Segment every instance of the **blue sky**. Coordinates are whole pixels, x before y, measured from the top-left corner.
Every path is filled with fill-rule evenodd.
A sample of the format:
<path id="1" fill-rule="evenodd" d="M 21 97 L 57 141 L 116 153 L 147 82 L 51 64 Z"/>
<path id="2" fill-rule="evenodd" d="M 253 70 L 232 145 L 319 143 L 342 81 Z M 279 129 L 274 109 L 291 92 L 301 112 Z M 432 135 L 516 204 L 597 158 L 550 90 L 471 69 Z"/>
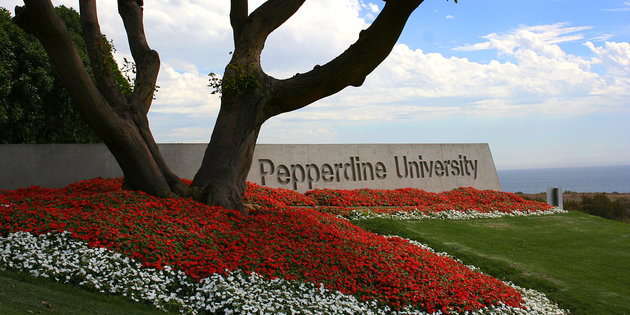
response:
<path id="1" fill-rule="evenodd" d="M 511 169 L 630 164 L 630 1 L 538 0 L 523 1 L 461 0 L 456 4 L 451 0 L 426 0 L 414 13 L 390 57 L 374 71 L 361 88 L 349 88 L 300 110 L 272 118 L 262 128 L 258 143 L 459 143 L 478 142 L 489 143 L 497 169 Z M 206 86 L 208 72 L 222 73 L 232 48 L 228 1 L 156 1 L 145 1 L 145 25 L 149 44 L 160 53 L 162 65 L 158 84 L 160 88 L 149 115 L 152 130 L 158 142 L 208 142 L 219 107 L 219 99 Z M 309 0 L 295 16 L 270 36 L 262 56 L 263 68 L 270 74 L 279 78 L 306 71 L 335 57 L 356 40 L 359 31 L 370 24 L 383 6 L 383 1 L 353 0 Z M 113 1 L 98 1 L 101 29 L 118 46 L 117 58 L 129 57 L 125 35 Z M 65 0 L 52 2 L 78 7 L 78 1 Z M 11 9 L 22 1 L 9 0 L 3 5 Z M 249 2 L 252 9 L 265 1 L 258 0 Z"/>

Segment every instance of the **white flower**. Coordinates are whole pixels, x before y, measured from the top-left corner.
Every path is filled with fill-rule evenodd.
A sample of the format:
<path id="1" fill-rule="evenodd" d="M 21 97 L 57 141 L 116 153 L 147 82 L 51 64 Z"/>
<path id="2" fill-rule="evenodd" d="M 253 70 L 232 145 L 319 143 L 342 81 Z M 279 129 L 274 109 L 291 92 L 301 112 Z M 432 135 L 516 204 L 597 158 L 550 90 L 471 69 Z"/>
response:
<path id="1" fill-rule="evenodd" d="M 360 302 L 353 296 L 327 290 L 323 284 L 296 282 L 280 279 L 266 280 L 256 273 L 246 274 L 238 270 L 226 271 L 226 276 L 214 274 L 197 282 L 187 277 L 183 271 L 173 269 L 167 265 L 161 270 L 142 268 L 140 263 L 122 255 L 103 248 L 89 248 L 85 243 L 72 239 L 69 232 L 40 235 L 36 237 L 26 232 L 16 232 L 0 238 L 0 269 L 11 269 L 29 273 L 42 277 L 50 277 L 63 282 L 74 282 L 86 287 L 126 296 L 135 301 L 145 300 L 160 309 L 165 309 L 166 305 L 178 307 L 181 313 L 196 314 L 203 311 L 231 313 L 324 314 L 426 314 L 408 307 L 398 312 L 379 305 L 374 301 Z M 564 314 L 562 310 L 548 300 L 542 293 L 521 288 L 508 283 L 520 292 L 525 300 L 526 310 L 511 308 L 504 305 L 479 311 L 473 314 Z M 411 241 L 416 245 L 428 249 L 426 245 Z"/>

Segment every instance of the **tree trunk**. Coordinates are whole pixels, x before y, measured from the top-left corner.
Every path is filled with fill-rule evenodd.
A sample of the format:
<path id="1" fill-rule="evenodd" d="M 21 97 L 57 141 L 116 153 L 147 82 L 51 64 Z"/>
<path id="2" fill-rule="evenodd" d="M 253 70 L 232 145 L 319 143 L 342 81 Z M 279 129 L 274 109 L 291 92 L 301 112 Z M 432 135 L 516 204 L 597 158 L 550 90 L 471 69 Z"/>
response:
<path id="1" fill-rule="evenodd" d="M 232 101 L 224 98 L 211 139 L 205 152 L 202 164 L 193 181 L 192 187 L 202 191 L 196 193 L 195 199 L 210 205 L 219 205 L 226 208 L 236 209 L 246 214 L 243 206 L 243 196 L 246 186 L 246 181 L 252 162 L 253 155 L 261 124 L 260 112 L 256 110 L 259 97 L 256 92 L 252 95 L 239 97 Z"/>
<path id="2" fill-rule="evenodd" d="M 83 64 L 63 22 L 56 13 L 50 0 L 31 0 L 26 2 L 24 7 L 16 7 L 15 23 L 39 39 L 68 91 L 77 110 L 95 132 L 102 139 L 116 159 L 125 177 L 125 186 L 130 189 L 141 190 L 153 195 L 165 197 L 175 197 L 186 193 L 187 188 L 167 167 L 150 132 L 146 115 L 152 99 L 159 66 L 159 58 L 156 52 L 150 49 L 143 39 L 144 33 L 141 22 L 142 18 L 142 10 L 139 4 L 132 0 L 120 0 L 121 13 L 127 30 L 134 59 L 138 61 L 138 74 L 132 95 L 124 95 L 116 84 L 111 66 L 113 60 L 103 41 L 97 18 L 95 0 L 80 1 L 83 36 L 88 50 L 94 76 L 94 82 Z"/>
<path id="3" fill-rule="evenodd" d="M 304 0 L 283 0 L 267 1 L 247 17 L 247 0 L 233 0 L 230 17 L 234 33 L 235 48 L 232 59 L 226 68 L 222 83 L 223 94 L 220 112 L 209 144 L 205 152 L 202 164 L 194 179 L 195 199 L 210 204 L 243 210 L 242 200 L 247 176 L 251 166 L 257 137 L 262 123 L 272 116 L 304 107 L 320 99 L 336 93 L 348 86 L 360 86 L 368 75 L 388 56 L 395 44 L 409 16 L 423 0 L 396 0 L 388 1 L 376 20 L 367 30 L 362 31 L 357 42 L 332 61 L 322 66 L 317 66 L 311 71 L 283 80 L 278 80 L 266 75 L 261 68 L 260 57 L 267 36 L 297 11 Z"/>
<path id="4" fill-rule="evenodd" d="M 144 191 L 152 195 L 163 197 L 174 197 L 176 196 L 171 189 L 166 178 L 158 166 L 152 153 L 142 138 L 136 125 L 129 122 L 123 122 L 118 126 L 124 135 L 120 138 L 114 137 L 110 134 L 99 134 L 104 140 L 108 148 L 117 161 L 123 172 L 125 181 L 125 188 Z"/>
<path id="5" fill-rule="evenodd" d="M 222 83 L 223 93 L 220 112 L 202 164 L 193 181 L 192 188 L 186 187 L 167 167 L 150 132 L 146 116 L 152 101 L 160 63 L 158 54 L 148 46 L 143 27 L 143 1 L 131 0 L 118 0 L 118 8 L 126 30 L 132 55 L 137 65 L 137 73 L 132 94 L 127 96 L 118 86 L 110 65 L 114 63 L 101 35 L 97 17 L 95 0 L 80 0 L 82 29 L 94 75 L 93 81 L 81 61 L 62 20 L 56 14 L 50 0 L 27 0 L 24 7 L 16 7 L 15 22 L 26 31 L 35 35 L 41 42 L 69 92 L 75 106 L 86 121 L 104 141 L 124 172 L 126 188 L 141 190 L 153 195 L 165 197 L 190 196 L 205 203 L 239 210 L 244 213 L 242 199 L 260 127 L 269 117 L 301 108 L 350 86 L 360 86 L 366 78 L 391 52 L 409 16 L 423 0 L 389 0 L 370 27 L 359 34 L 359 39 L 343 53 L 327 64 L 285 80 L 277 80 L 266 75 L 261 68 L 260 57 L 268 36 L 295 13 L 306 0 L 267 0 L 249 15 L 248 0 L 231 0 L 230 19 L 234 34 L 234 54 L 225 71 Z"/>
<path id="6" fill-rule="evenodd" d="M 108 145 L 108 147 L 117 160 L 123 171 L 125 179 L 125 188 L 144 191 L 153 195 L 165 197 L 171 197 L 184 196 L 190 193 L 185 185 L 168 167 L 159 150 L 150 130 L 146 116 L 139 115 L 135 115 L 131 122 L 127 133 L 130 137 L 125 139 L 121 150 L 113 149 Z M 128 157 L 130 152 L 132 156 Z"/>

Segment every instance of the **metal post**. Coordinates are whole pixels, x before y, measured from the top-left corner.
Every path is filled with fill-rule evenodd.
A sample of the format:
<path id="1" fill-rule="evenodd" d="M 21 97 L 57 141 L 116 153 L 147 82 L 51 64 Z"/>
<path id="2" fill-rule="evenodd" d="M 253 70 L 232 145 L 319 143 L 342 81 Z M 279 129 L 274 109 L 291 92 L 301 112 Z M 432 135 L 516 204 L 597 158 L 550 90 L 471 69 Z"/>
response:
<path id="1" fill-rule="evenodd" d="M 553 206 L 557 207 L 561 209 L 563 208 L 562 193 L 561 188 L 559 187 L 553 187 L 551 188 L 547 188 L 547 203 Z"/>

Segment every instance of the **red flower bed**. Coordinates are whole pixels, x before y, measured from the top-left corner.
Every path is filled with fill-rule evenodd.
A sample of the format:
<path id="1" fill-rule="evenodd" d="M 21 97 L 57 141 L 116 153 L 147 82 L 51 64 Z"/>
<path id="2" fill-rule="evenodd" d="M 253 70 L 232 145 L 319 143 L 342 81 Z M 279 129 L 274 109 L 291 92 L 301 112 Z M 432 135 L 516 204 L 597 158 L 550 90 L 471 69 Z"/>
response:
<path id="1" fill-rule="evenodd" d="M 185 271 L 191 277 L 198 279 L 226 270 L 240 269 L 249 272 L 256 272 L 270 278 L 278 277 L 324 284 L 327 288 L 354 295 L 363 300 L 373 299 L 397 308 L 410 304 L 430 312 L 439 310 L 452 311 L 465 311 L 502 303 L 518 307 L 522 301 L 520 294 L 510 287 L 491 277 L 471 270 L 457 262 L 425 250 L 399 238 L 387 238 L 365 231 L 346 221 L 308 208 L 271 207 L 252 212 L 249 216 L 243 217 L 236 211 L 207 206 L 188 199 L 160 199 L 142 193 L 120 190 L 121 181 L 96 179 L 82 182 L 57 190 L 34 187 L 0 193 L 0 210 L 0 232 L 3 236 L 10 232 L 23 231 L 36 233 L 69 230 L 75 238 L 87 241 L 90 246 L 103 246 L 141 261 L 146 266 L 160 268 L 166 264 Z M 257 194 L 268 196 L 269 192 Z"/>
<path id="2" fill-rule="evenodd" d="M 549 211 L 552 207 L 545 203 L 526 200 L 514 194 L 489 190 L 482 191 L 469 187 L 438 193 L 432 193 L 417 189 L 410 188 L 391 190 L 376 190 L 368 189 L 346 190 L 331 190 L 327 189 L 310 191 L 305 194 L 314 199 L 319 205 L 337 207 L 375 207 L 374 212 L 418 211 L 433 213 L 449 210 L 487 212 L 498 211 L 508 213 L 516 211 L 528 212 Z M 323 209 L 336 211 L 336 209 L 327 207 Z M 382 208 L 386 206 L 397 208 L 394 209 Z"/>
<path id="3" fill-rule="evenodd" d="M 316 205 L 315 201 L 311 198 L 295 191 L 282 188 L 275 189 L 248 182 L 244 196 L 244 203 L 253 204 L 262 207 L 275 207 L 298 206 L 314 206 Z"/>
<path id="4" fill-rule="evenodd" d="M 319 205 L 338 206 L 411 206 L 422 207 L 441 202 L 440 194 L 430 193 L 419 189 L 407 188 L 402 189 L 388 190 L 359 189 L 353 190 L 337 190 L 325 189 L 309 191 L 306 195 L 312 197 Z"/>

